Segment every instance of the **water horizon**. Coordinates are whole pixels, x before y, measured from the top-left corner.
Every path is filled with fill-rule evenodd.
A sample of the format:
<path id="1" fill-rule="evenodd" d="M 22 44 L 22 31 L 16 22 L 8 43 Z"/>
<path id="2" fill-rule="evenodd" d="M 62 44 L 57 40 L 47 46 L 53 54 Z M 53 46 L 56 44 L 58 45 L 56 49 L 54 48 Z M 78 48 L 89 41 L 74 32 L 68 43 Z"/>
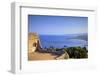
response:
<path id="1" fill-rule="evenodd" d="M 79 46 L 82 47 L 86 47 L 87 49 L 88 45 L 88 39 L 87 35 L 89 35 L 87 33 L 83 34 L 84 33 L 80 34 L 68 34 L 64 35 L 66 34 L 62 35 L 39 35 L 40 41 L 42 45 L 43 48 L 48 48 L 52 46 L 55 48 L 63 48 L 64 46 L 69 47 L 75 47 Z"/>

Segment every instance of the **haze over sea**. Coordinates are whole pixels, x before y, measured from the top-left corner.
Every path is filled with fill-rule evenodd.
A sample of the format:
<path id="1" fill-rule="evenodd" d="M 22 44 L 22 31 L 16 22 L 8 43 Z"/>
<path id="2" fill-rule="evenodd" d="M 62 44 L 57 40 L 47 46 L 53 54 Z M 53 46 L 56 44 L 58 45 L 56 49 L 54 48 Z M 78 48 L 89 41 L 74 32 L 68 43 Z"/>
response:
<path id="1" fill-rule="evenodd" d="M 88 45 L 88 38 L 86 33 L 84 34 L 73 34 L 59 35 L 39 35 L 41 43 L 43 48 L 48 48 L 52 46 L 56 48 L 70 47 L 77 47 L 75 46 L 86 47 L 87 49 Z"/>

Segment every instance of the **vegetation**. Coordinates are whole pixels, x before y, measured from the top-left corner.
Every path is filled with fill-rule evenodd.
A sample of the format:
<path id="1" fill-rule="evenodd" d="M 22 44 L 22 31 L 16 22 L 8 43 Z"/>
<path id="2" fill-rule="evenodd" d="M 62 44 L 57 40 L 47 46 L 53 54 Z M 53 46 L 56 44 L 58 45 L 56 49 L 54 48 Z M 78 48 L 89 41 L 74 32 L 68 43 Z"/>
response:
<path id="1" fill-rule="evenodd" d="M 87 51 L 86 47 L 79 47 L 81 46 L 75 47 L 68 47 L 64 46 L 63 48 L 56 48 L 52 46 L 48 47 L 50 48 L 45 48 L 46 52 L 52 53 L 54 55 L 59 55 L 60 57 L 61 54 L 68 53 L 70 59 L 71 58 L 77 59 L 82 58 L 87 58 L 88 56 L 88 49 Z M 65 57 L 65 59 L 66 59 L 66 58 Z"/>
<path id="2" fill-rule="evenodd" d="M 64 50 L 68 53 L 70 58 L 87 58 L 88 56 L 88 49 L 87 51 L 86 47 L 80 48 L 82 47 L 71 47 L 67 48 L 64 48 Z"/>

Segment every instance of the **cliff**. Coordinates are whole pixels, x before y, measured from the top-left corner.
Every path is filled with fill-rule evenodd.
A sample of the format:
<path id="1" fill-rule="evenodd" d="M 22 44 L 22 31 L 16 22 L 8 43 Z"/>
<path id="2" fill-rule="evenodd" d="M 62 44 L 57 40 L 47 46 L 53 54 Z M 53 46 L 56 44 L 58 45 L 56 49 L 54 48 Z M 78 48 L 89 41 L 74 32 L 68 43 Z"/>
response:
<path id="1" fill-rule="evenodd" d="M 28 52 L 30 53 L 35 51 L 37 47 L 37 43 L 39 39 L 38 34 L 36 33 L 28 33 Z"/>

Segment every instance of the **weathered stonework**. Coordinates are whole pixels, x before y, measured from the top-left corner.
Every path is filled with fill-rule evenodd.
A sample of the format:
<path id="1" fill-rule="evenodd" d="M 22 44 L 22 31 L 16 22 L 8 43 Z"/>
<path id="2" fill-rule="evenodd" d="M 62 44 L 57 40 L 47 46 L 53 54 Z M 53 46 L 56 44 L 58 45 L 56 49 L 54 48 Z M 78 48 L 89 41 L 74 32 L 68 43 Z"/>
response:
<path id="1" fill-rule="evenodd" d="M 35 52 L 35 51 L 37 47 L 37 43 L 39 39 L 39 38 L 37 33 L 28 33 L 28 53 L 30 53 Z"/>

